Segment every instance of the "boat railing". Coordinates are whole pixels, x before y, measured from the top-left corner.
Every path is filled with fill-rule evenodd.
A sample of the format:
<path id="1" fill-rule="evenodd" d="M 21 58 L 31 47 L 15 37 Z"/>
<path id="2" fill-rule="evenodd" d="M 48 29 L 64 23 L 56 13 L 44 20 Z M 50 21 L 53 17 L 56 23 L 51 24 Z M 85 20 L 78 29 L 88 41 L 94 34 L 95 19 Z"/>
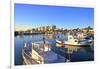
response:
<path id="1" fill-rule="evenodd" d="M 48 51 L 50 48 L 50 44 L 47 42 L 45 42 L 45 44 L 41 42 L 40 43 L 38 42 L 36 43 L 32 43 L 32 45 L 33 49 L 41 55 L 44 51 L 45 47 L 48 47 Z"/>
<path id="2" fill-rule="evenodd" d="M 27 64 L 32 64 L 31 55 L 27 54 L 26 54 L 24 49 L 22 49 L 22 53 L 23 59 L 26 65 Z"/>
<path id="3" fill-rule="evenodd" d="M 34 53 L 34 57 L 35 56 L 33 59 L 31 56 L 32 60 L 33 60 L 37 62 L 38 64 L 42 64 L 44 61 L 44 60 L 43 56 L 38 54 L 38 55 Z M 35 58 L 36 56 L 38 58 Z M 30 54 L 32 55 L 31 52 Z"/>
<path id="4" fill-rule="evenodd" d="M 38 55 L 34 54 L 39 58 L 37 59 L 33 59 L 31 55 L 32 55 L 30 51 L 28 55 L 23 49 L 23 54 L 22 54 L 24 58 L 24 60 L 26 63 L 27 64 L 35 64 L 33 63 L 38 64 L 39 64 L 43 62 L 43 58 L 42 60 Z"/>

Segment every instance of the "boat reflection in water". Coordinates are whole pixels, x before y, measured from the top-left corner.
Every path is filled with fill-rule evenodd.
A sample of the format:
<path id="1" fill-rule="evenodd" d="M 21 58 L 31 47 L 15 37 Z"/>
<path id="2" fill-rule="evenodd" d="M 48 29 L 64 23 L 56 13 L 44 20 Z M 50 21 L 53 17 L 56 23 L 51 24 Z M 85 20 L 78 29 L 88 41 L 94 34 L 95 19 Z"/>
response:
<path id="1" fill-rule="evenodd" d="M 63 38 L 57 39 L 56 40 L 56 45 L 58 48 L 64 50 L 62 48 L 68 49 L 63 52 L 67 52 L 67 55 L 65 56 L 68 60 L 68 61 L 72 62 L 83 61 L 89 61 L 94 60 L 94 50 L 93 46 L 94 48 L 94 43 L 93 39 L 85 39 L 86 35 L 85 36 L 83 35 L 82 34 L 81 38 L 77 36 L 80 34 L 76 35 L 72 35 L 68 33 L 67 38 L 69 39 L 65 40 L 61 39 Z"/>
<path id="2" fill-rule="evenodd" d="M 26 65 L 37 64 L 41 64 L 56 63 L 72 62 L 85 61 L 93 61 L 94 59 L 94 45 L 92 46 L 74 46 L 70 45 L 72 46 L 64 45 L 64 44 L 60 46 L 57 46 L 57 38 L 54 38 L 56 37 L 51 35 L 53 34 L 44 35 L 39 34 L 37 35 L 24 35 L 20 37 L 21 36 L 16 36 L 15 39 L 15 64 L 17 65 L 21 65 L 25 64 Z M 61 40 L 66 40 L 67 42 L 67 36 L 65 35 L 62 36 L 65 37 Z"/>
<path id="3" fill-rule="evenodd" d="M 85 61 L 90 61 L 94 60 L 94 51 L 95 50 L 91 49 L 91 46 L 85 47 L 79 46 L 81 47 L 77 46 L 65 46 L 65 48 L 67 48 L 68 57 L 71 62 Z"/>
<path id="4" fill-rule="evenodd" d="M 94 46 L 81 47 L 83 46 L 70 46 L 67 45 L 65 46 L 58 47 L 57 45 L 58 50 L 59 49 L 61 55 L 65 57 L 66 58 L 65 62 L 74 62 L 87 61 L 93 61 L 94 59 L 94 48 L 90 48 Z M 58 52 L 58 54 L 59 54 L 59 53 Z M 61 54 L 62 53 L 64 54 Z"/>

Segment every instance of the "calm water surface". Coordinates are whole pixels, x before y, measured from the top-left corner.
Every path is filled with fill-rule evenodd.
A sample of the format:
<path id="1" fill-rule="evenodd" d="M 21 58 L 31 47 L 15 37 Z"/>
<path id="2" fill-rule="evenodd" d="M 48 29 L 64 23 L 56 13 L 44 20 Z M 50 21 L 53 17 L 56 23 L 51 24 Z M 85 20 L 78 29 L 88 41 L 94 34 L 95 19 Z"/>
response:
<path id="1" fill-rule="evenodd" d="M 60 55 L 61 56 L 66 57 L 64 58 L 69 59 L 71 62 L 86 61 L 93 61 L 94 59 L 94 52 L 93 47 L 79 47 L 73 46 L 59 47 L 56 46 L 56 39 L 53 37 L 49 35 L 45 37 L 47 41 L 49 41 L 51 44 L 51 50 L 56 53 Z M 42 41 L 43 39 L 43 35 L 26 35 L 22 36 L 15 36 L 15 65 L 23 65 L 22 54 L 22 49 L 24 45 L 25 42 L 29 43 L 30 47 L 31 45 L 31 43 L 37 41 Z M 67 40 L 67 36 L 63 35 L 60 37 L 63 37 L 63 40 Z M 65 59 L 63 58 L 61 58 L 61 59 Z"/>

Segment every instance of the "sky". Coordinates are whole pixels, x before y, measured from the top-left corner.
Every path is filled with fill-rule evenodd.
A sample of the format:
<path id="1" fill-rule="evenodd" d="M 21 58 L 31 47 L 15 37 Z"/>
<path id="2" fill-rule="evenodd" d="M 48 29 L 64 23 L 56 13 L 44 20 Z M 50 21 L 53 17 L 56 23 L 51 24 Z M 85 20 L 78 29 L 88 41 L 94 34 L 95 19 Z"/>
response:
<path id="1" fill-rule="evenodd" d="M 16 3 L 14 6 L 14 14 L 15 26 L 15 30 L 24 30 L 31 29 L 35 27 L 43 26 L 52 25 L 56 25 L 57 28 L 62 28 L 66 29 L 64 28 L 68 29 L 71 28 L 69 29 L 73 28 L 71 29 L 76 28 L 83 28 L 89 26 L 93 27 L 94 23 L 94 9 L 92 8 L 88 8 L 76 7 L 60 6 L 40 5 L 23 4 L 20 4 Z"/>

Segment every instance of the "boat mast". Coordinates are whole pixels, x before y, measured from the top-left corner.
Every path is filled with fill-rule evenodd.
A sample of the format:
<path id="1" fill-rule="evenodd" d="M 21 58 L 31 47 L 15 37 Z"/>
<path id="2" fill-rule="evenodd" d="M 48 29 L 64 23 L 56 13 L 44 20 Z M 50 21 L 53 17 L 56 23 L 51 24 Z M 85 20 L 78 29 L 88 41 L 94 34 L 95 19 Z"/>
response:
<path id="1" fill-rule="evenodd" d="M 45 50 L 45 33 L 44 31 L 43 38 L 43 53 Z"/>

